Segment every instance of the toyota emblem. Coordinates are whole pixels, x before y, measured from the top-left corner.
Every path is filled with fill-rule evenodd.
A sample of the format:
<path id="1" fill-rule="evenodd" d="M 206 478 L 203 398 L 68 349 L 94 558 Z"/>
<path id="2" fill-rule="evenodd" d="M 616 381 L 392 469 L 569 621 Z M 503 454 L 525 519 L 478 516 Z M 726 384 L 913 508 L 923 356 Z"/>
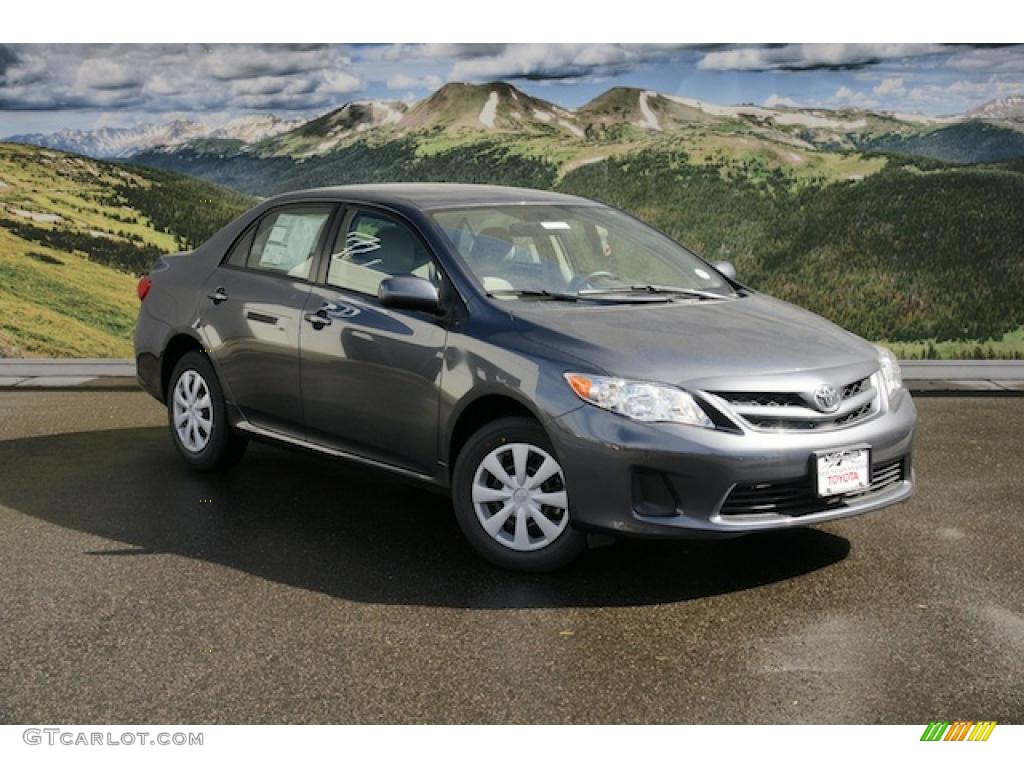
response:
<path id="1" fill-rule="evenodd" d="M 838 408 L 841 400 L 841 394 L 839 390 L 832 386 L 824 384 L 816 389 L 814 393 L 814 399 L 820 410 L 824 412 L 833 412 Z"/>

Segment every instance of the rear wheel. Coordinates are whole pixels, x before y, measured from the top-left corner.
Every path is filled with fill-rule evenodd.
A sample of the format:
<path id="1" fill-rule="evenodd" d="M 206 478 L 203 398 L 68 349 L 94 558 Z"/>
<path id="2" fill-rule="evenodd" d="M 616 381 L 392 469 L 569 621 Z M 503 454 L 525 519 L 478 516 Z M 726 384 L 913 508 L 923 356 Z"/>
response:
<path id="1" fill-rule="evenodd" d="M 566 566 L 586 548 L 586 536 L 571 527 L 570 504 L 563 470 L 543 429 L 531 419 L 518 417 L 502 419 L 484 427 L 472 436 L 460 452 L 453 475 L 453 499 L 458 522 L 468 540 L 481 555 L 499 566 L 524 571 L 550 571 Z"/>
<path id="2" fill-rule="evenodd" d="M 227 420 L 224 397 L 212 365 L 203 353 L 193 351 L 183 355 L 172 372 L 167 400 L 168 416 L 173 440 L 178 451 L 191 467 L 200 471 L 213 471 L 227 468 L 238 462 L 247 448 L 247 440 L 232 430 Z"/>

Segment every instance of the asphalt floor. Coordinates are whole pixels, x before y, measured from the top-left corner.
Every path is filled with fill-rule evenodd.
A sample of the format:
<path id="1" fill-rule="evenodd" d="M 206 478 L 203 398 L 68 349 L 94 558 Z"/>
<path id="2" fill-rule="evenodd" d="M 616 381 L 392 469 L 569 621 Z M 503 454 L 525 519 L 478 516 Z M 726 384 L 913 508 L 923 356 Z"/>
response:
<path id="1" fill-rule="evenodd" d="M 190 474 L 173 450 L 161 406 L 139 392 L 6 390 L 0 399 L 0 722 L 131 723 L 465 722 L 472 723 L 925 723 L 939 718 L 1024 723 L 1024 400 L 1012 397 L 919 397 L 916 496 L 901 506 L 835 523 L 719 542 L 622 542 L 592 551 L 567 572 L 540 576 L 502 572 L 479 560 L 461 538 L 446 499 L 337 461 L 255 444 L 239 466 L 225 475 Z"/>

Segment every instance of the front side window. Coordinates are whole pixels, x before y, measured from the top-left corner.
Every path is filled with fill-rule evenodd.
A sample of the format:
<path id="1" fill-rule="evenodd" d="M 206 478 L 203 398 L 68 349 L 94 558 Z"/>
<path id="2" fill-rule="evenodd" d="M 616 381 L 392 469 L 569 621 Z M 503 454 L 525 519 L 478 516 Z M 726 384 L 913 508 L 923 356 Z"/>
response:
<path id="1" fill-rule="evenodd" d="M 430 256 L 423 245 L 406 224 L 384 214 L 366 211 L 357 211 L 340 231 L 332 250 L 327 278 L 328 284 L 376 297 L 379 285 L 385 278 L 402 275 L 414 275 L 438 282 L 438 273 Z"/>
<path id="2" fill-rule="evenodd" d="M 578 296 L 606 293 L 623 294 L 652 288 L 673 288 L 732 296 L 735 292 L 723 277 L 694 255 L 661 233 L 614 209 L 593 205 L 517 205 L 440 210 L 432 215 L 486 292 L 501 295 L 547 291 Z"/>
<path id="3" fill-rule="evenodd" d="M 262 219 L 255 233 L 246 263 L 249 268 L 280 273 L 294 278 L 309 279 L 311 274 L 320 241 L 331 215 L 332 206 L 293 207 L 270 213 Z"/>

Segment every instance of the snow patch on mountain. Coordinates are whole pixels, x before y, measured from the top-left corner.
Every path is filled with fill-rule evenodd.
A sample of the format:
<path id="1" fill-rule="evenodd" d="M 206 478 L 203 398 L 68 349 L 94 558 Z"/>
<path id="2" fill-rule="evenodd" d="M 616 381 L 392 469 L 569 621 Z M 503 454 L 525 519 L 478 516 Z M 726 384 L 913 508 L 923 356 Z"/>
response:
<path id="1" fill-rule="evenodd" d="M 219 138 L 239 140 L 246 144 L 254 143 L 261 140 L 298 127 L 306 122 L 302 120 L 284 120 L 272 114 L 256 114 L 238 117 L 227 122 L 221 128 L 214 130 L 208 135 L 212 138 Z"/>
<path id="2" fill-rule="evenodd" d="M 655 131 L 660 131 L 661 129 L 657 116 L 652 110 L 648 102 L 648 98 L 658 95 L 653 91 L 642 91 L 639 95 L 639 108 L 643 117 L 642 126 Z"/>
<path id="3" fill-rule="evenodd" d="M 479 119 L 480 123 L 490 128 L 494 127 L 497 114 L 497 110 L 499 102 L 499 96 L 497 91 L 491 91 L 488 99 L 481 111 L 479 115 Z"/>
<path id="4" fill-rule="evenodd" d="M 585 136 L 584 131 L 577 126 L 568 121 L 563 119 L 559 119 L 558 124 L 569 131 L 577 137 L 582 138 Z"/>
<path id="5" fill-rule="evenodd" d="M 962 120 L 962 117 L 956 115 L 948 116 L 935 116 L 918 113 L 896 112 L 885 112 L 886 115 L 894 119 L 905 122 L 934 125 L 954 123 Z"/>
<path id="6" fill-rule="evenodd" d="M 750 105 L 731 106 L 714 104 L 691 98 L 666 95 L 667 98 L 679 104 L 703 111 L 707 114 L 720 117 L 770 119 L 777 125 L 797 125 L 813 128 L 830 128 L 844 131 L 855 130 L 866 127 L 866 121 L 862 118 L 854 120 L 844 120 L 826 115 L 803 111 L 783 111 Z"/>

